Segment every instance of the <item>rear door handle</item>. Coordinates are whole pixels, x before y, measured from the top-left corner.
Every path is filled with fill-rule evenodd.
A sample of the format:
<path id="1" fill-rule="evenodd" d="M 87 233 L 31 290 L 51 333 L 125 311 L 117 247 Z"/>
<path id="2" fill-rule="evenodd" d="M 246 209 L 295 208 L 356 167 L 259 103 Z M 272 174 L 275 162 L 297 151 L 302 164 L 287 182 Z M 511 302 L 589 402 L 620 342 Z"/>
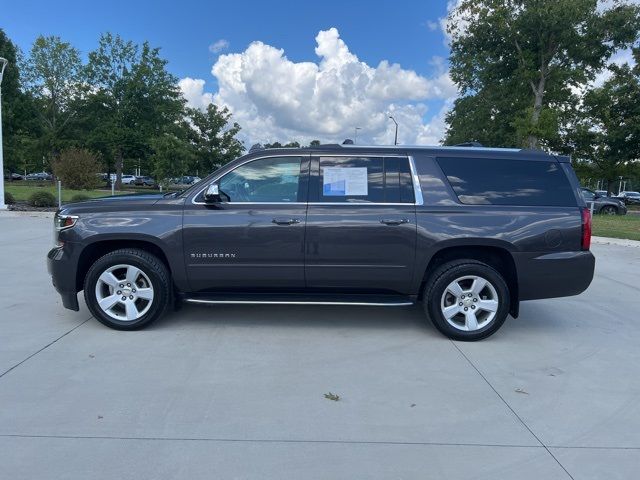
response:
<path id="1" fill-rule="evenodd" d="M 285 218 L 277 217 L 272 220 L 272 223 L 279 225 L 291 225 L 300 223 L 300 219 L 290 218 Z"/>
<path id="2" fill-rule="evenodd" d="M 381 219 L 380 222 L 387 225 L 395 226 L 407 223 L 410 221 L 407 219 Z"/>

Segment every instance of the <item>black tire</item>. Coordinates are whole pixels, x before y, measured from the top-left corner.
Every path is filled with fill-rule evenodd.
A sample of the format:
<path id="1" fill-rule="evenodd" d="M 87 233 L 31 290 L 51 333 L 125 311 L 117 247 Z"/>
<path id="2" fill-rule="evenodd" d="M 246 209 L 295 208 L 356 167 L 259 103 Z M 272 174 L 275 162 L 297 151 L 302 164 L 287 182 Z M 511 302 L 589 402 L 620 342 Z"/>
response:
<path id="1" fill-rule="evenodd" d="M 619 212 L 618 211 L 616 207 L 611 205 L 606 205 L 601 208 L 600 212 L 601 214 L 610 215 L 615 215 Z"/>
<path id="2" fill-rule="evenodd" d="M 135 330 L 145 327 L 164 314 L 171 300 L 171 285 L 170 274 L 164 263 L 155 256 L 141 249 L 128 248 L 113 251 L 101 257 L 93 263 L 84 279 L 84 297 L 90 311 L 96 319 L 108 327 L 119 330 Z M 150 281 L 153 293 L 153 299 L 147 303 L 144 299 L 142 303 L 146 312 L 134 320 L 119 320 L 109 315 L 99 306 L 96 294 L 96 286 L 101 275 L 108 269 L 118 265 L 129 265 L 140 269 L 145 276 Z"/>
<path id="3" fill-rule="evenodd" d="M 475 341 L 483 339 L 495 333 L 505 321 L 510 309 L 510 296 L 508 286 L 500 273 L 489 265 L 472 259 L 461 259 L 448 262 L 437 268 L 430 276 L 425 285 L 423 292 L 423 306 L 428 317 L 436 328 L 442 333 L 451 339 L 465 341 Z M 476 330 L 470 331 L 461 330 L 464 326 L 455 327 L 448 322 L 442 311 L 441 304 L 444 300 L 451 301 L 451 293 L 447 293 L 447 297 L 443 298 L 448 286 L 457 280 L 468 276 L 475 276 L 487 280 L 493 288 L 493 291 L 485 290 L 481 292 L 497 296 L 498 306 L 492 319 L 488 320 L 491 314 L 478 308 L 477 313 L 482 315 L 487 323 Z M 457 318 L 464 318 L 464 313 L 460 312 L 459 316 L 453 317 L 452 322 L 457 325 Z M 482 300 L 480 292 L 476 297 Z M 478 322 L 479 327 L 483 322 Z"/>

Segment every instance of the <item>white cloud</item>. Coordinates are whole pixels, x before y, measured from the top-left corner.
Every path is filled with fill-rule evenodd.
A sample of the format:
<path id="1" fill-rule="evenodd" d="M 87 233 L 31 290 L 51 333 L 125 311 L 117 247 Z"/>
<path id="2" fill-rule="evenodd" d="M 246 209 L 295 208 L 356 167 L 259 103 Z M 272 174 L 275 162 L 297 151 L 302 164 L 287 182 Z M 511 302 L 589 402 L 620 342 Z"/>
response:
<path id="1" fill-rule="evenodd" d="M 216 54 L 221 52 L 229 48 L 229 42 L 225 39 L 220 39 L 213 43 L 209 46 L 209 51 L 212 53 Z"/>
<path id="2" fill-rule="evenodd" d="M 195 79 L 188 77 L 181 79 L 178 83 L 178 85 L 181 90 L 183 95 L 187 101 L 188 106 L 195 108 L 204 109 L 213 101 L 213 94 L 204 92 L 205 81 L 201 79 Z"/>
<path id="3" fill-rule="evenodd" d="M 439 21 L 428 20 L 425 22 L 425 26 L 431 31 L 435 31 L 439 29 L 440 27 L 440 25 Z"/>
<path id="4" fill-rule="evenodd" d="M 213 100 L 216 104 L 226 105 L 243 128 L 241 136 L 247 143 L 297 140 L 304 143 L 316 138 L 322 141 L 338 142 L 353 135 L 355 126 L 361 128 L 358 137 L 364 142 L 393 143 L 394 124 L 388 117 L 392 113 L 399 123 L 399 143 L 437 143 L 443 136 L 445 107 L 428 122 L 424 120 L 428 112 L 427 101 L 437 100 L 439 104 L 448 105 L 458 91 L 449 76 L 443 59 L 435 58 L 432 62 L 436 74 L 428 78 L 385 60 L 373 67 L 361 61 L 348 48 L 335 28 L 317 33 L 315 53 L 319 56 L 319 62 L 291 62 L 283 50 L 260 42 L 252 42 L 244 52 L 221 55 L 212 68 L 212 74 L 216 77 L 219 89 L 212 97 L 203 91 L 204 81 L 187 78 L 181 81 L 181 87 L 191 105 L 202 106 Z"/>

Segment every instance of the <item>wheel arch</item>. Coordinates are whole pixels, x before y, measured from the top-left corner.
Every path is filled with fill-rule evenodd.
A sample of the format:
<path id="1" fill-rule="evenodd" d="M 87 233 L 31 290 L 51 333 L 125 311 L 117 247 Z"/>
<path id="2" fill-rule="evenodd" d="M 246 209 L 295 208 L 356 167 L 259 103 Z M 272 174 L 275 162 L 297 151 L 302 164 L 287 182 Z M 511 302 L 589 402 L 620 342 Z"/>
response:
<path id="1" fill-rule="evenodd" d="M 509 289 L 510 303 L 511 307 L 509 313 L 516 319 L 519 313 L 519 297 L 517 271 L 514 259 L 509 250 L 504 245 L 488 244 L 481 245 L 475 244 L 464 244 L 462 245 L 454 245 L 444 246 L 433 253 L 423 272 L 418 291 L 419 299 L 422 300 L 423 291 L 426 283 L 433 271 L 443 264 L 452 260 L 465 259 L 473 259 L 487 264 L 496 269 L 504 278 Z"/>
<path id="2" fill-rule="evenodd" d="M 173 278 L 173 273 L 171 265 L 165 252 L 161 246 L 155 241 L 146 237 L 130 239 L 105 238 L 99 239 L 85 246 L 82 250 L 79 256 L 76 272 L 76 291 L 82 291 L 85 277 L 89 269 L 94 262 L 101 257 L 113 251 L 124 248 L 138 248 L 156 256 L 163 262 Z"/>

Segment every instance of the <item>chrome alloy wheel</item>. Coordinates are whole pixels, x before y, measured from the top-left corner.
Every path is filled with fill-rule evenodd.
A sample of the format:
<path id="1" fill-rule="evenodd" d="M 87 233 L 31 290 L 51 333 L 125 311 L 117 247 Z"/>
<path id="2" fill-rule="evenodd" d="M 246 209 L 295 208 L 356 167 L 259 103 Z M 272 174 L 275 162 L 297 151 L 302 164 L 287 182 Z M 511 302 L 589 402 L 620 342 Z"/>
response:
<path id="1" fill-rule="evenodd" d="M 489 281 L 479 276 L 470 275 L 456 279 L 448 285 L 441 297 L 441 312 L 448 323 L 455 328 L 462 331 L 475 331 L 483 328 L 493 320 L 499 307 L 499 301 L 496 289 Z"/>
<path id="2" fill-rule="evenodd" d="M 97 302 L 102 311 L 114 319 L 122 321 L 134 321 L 145 315 L 153 303 L 154 293 L 152 283 L 147 275 L 137 267 L 125 264 L 119 264 L 110 267 L 101 274 L 95 286 L 95 294 Z"/>

